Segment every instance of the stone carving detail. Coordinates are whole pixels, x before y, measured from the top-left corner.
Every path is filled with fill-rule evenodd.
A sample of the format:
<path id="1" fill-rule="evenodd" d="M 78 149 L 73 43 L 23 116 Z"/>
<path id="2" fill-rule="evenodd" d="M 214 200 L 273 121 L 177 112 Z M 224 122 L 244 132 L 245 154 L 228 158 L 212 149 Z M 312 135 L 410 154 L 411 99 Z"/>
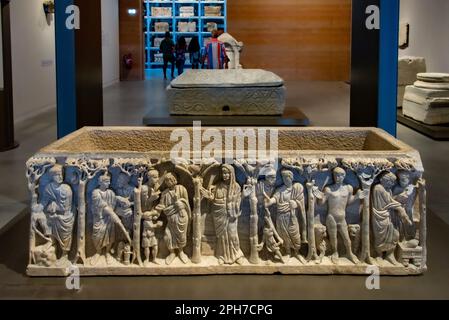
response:
<path id="1" fill-rule="evenodd" d="M 283 80 L 272 72 L 256 69 L 231 69 L 229 70 L 192 70 L 183 74 L 171 82 L 167 89 L 170 113 L 180 115 L 282 115 L 284 110 L 286 89 Z"/>
<path id="2" fill-rule="evenodd" d="M 243 264 L 244 259 L 244 255 L 240 247 L 238 232 L 238 219 L 241 215 L 240 203 L 241 201 L 241 187 L 236 181 L 235 169 L 229 165 L 223 165 L 217 182 L 209 188 L 209 193 L 205 196 L 210 202 L 210 213 L 213 219 L 213 223 L 215 230 L 217 244 L 216 254 L 219 264 L 235 264 L 233 263 Z"/>
<path id="3" fill-rule="evenodd" d="M 244 267 L 265 268 L 269 266 L 297 268 L 295 273 L 312 272 L 317 265 L 330 272 L 344 266 L 346 273 L 364 273 L 367 264 L 379 265 L 391 274 L 415 274 L 423 272 L 426 266 L 425 233 L 426 190 L 422 174 L 412 159 L 324 158 L 319 159 L 303 157 L 287 159 L 280 159 L 278 163 L 237 161 L 232 164 L 223 164 L 213 161 L 196 164 L 185 161 L 138 159 L 90 159 L 82 158 L 32 158 L 27 164 L 28 185 L 31 197 L 30 255 L 28 273 L 32 275 L 64 275 L 69 264 L 80 266 L 83 274 L 178 274 L 194 273 L 195 268 L 207 268 L 217 273 L 239 272 Z"/>
<path id="4" fill-rule="evenodd" d="M 242 65 L 240 63 L 240 53 L 242 52 L 244 44 L 240 41 L 237 41 L 233 36 L 226 32 L 221 34 L 218 38 L 218 40 L 224 43 L 226 49 L 226 53 L 229 59 L 228 68 L 229 69 L 242 69 Z"/>

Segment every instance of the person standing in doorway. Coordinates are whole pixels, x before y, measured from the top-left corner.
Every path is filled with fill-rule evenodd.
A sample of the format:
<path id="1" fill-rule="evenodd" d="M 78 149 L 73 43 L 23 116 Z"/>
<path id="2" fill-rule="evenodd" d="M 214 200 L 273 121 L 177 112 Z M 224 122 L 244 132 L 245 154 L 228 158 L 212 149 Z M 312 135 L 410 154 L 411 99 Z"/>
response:
<path id="1" fill-rule="evenodd" d="M 224 69 L 227 62 L 227 58 L 226 51 L 224 43 L 223 43 L 218 40 L 219 32 L 216 30 L 212 30 L 212 38 L 210 42 L 206 44 L 204 58 L 203 56 L 204 63 L 207 69 Z"/>
<path id="2" fill-rule="evenodd" d="M 187 49 L 186 41 L 184 36 L 181 36 L 178 40 L 175 49 L 176 62 L 176 66 L 178 71 L 178 76 L 182 74 L 184 70 L 185 60 L 185 56 Z"/>
<path id="3" fill-rule="evenodd" d="M 162 41 L 160 45 L 160 51 L 163 55 L 163 69 L 164 79 L 167 79 L 166 72 L 168 67 L 168 63 L 172 64 L 171 65 L 171 77 L 174 78 L 174 65 L 175 61 L 174 52 L 175 45 L 172 39 L 171 38 L 170 32 L 166 32 L 165 37 Z"/>
<path id="4" fill-rule="evenodd" d="M 200 49 L 199 41 L 197 36 L 194 36 L 191 41 L 188 47 L 188 51 L 190 56 L 190 60 L 192 67 L 192 69 L 199 69 L 200 63 L 200 53 L 201 47 Z"/>

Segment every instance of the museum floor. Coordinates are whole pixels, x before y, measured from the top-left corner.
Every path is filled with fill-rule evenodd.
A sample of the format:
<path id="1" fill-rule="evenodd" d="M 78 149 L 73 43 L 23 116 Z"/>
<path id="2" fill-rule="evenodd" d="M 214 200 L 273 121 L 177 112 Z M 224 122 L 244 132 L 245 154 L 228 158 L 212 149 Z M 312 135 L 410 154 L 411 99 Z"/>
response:
<path id="1" fill-rule="evenodd" d="M 449 238 L 449 197 L 447 159 L 449 152 L 449 142 L 434 141 L 398 124 L 398 137 L 421 152 L 428 182 L 429 234 L 429 273 L 422 277 L 402 278 L 386 278 L 381 282 L 382 290 L 373 293 L 364 288 L 365 277 L 278 277 L 249 276 L 243 277 L 213 277 L 151 278 L 144 279 L 100 278 L 82 280 L 83 290 L 75 295 L 64 289 L 65 279 L 29 279 L 24 275 L 26 234 L 19 236 L 17 232 L 26 232 L 26 216 L 28 212 L 28 197 L 25 178 L 25 161 L 39 149 L 56 139 L 55 111 L 38 116 L 16 126 L 16 138 L 20 143 L 20 148 L 0 154 L 0 175 L 3 179 L 0 189 L 0 234 L 2 246 L 0 250 L 0 298 L 37 298 L 41 297 L 110 298 L 124 297 L 133 298 L 235 298 L 367 298 L 449 298 L 449 284 L 446 280 L 449 276 L 449 253 L 446 249 Z M 313 126 L 347 126 L 349 122 L 349 85 L 338 82 L 310 82 L 288 81 L 286 85 L 288 90 L 287 105 L 300 108 L 310 119 Z M 165 98 L 164 89 L 168 83 L 157 76 L 144 82 L 119 83 L 104 90 L 105 125 L 141 125 L 149 105 L 164 105 Z M 161 290 L 147 290 L 150 286 Z"/>

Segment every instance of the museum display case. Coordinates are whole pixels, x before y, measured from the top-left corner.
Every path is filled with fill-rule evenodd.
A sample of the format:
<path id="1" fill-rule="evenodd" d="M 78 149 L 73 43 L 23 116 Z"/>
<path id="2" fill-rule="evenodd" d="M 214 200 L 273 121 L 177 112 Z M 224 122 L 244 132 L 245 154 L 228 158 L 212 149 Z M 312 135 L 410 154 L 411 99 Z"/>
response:
<path id="1" fill-rule="evenodd" d="M 146 58 L 145 69 L 161 68 L 163 63 L 162 56 L 159 52 L 159 45 L 163 38 L 166 31 L 171 32 L 172 39 L 175 43 L 180 36 L 184 36 L 188 45 L 193 36 L 197 36 L 200 44 L 204 45 L 209 42 L 211 37 L 210 32 L 214 29 L 220 29 L 227 30 L 227 4 L 226 0 L 219 1 L 196 0 L 198 1 L 182 1 L 170 0 L 166 1 L 148 0 L 144 0 L 144 12 L 145 44 Z M 186 65 L 189 66 L 189 60 L 187 55 Z"/>

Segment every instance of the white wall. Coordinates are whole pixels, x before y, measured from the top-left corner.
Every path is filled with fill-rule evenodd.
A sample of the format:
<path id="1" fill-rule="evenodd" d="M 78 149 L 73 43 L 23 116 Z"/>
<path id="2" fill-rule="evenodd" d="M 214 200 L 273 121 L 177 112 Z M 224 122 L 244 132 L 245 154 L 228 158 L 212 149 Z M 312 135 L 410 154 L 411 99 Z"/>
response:
<path id="1" fill-rule="evenodd" d="M 106 87 L 119 81 L 120 73 L 119 62 L 120 64 L 119 53 L 119 7 L 118 0 L 101 0 L 102 10 L 102 34 L 103 68 L 103 86 Z"/>
<path id="2" fill-rule="evenodd" d="M 55 107 L 56 103 L 55 42 L 54 21 L 48 24 L 42 5 L 43 0 L 13 0 L 11 3 L 11 27 L 12 57 L 14 113 L 15 122 L 30 118 L 44 111 Z"/>
<path id="3" fill-rule="evenodd" d="M 400 0 L 400 18 L 401 22 L 408 22 L 410 25 L 410 46 L 405 50 L 399 50 L 399 56 L 409 55 L 426 57 L 427 66 L 428 72 L 449 72 L 449 0 Z"/>

